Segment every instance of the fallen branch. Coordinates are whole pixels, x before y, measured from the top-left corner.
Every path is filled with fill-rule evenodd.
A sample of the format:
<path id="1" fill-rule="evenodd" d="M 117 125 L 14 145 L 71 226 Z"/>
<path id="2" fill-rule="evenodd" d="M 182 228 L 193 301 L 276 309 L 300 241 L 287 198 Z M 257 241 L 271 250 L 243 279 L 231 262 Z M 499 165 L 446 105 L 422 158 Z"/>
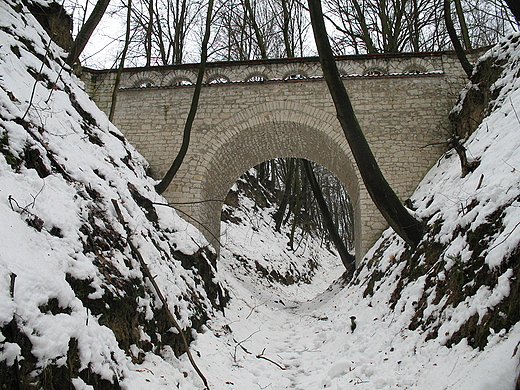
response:
<path id="1" fill-rule="evenodd" d="M 203 382 L 206 390 L 209 390 L 209 386 L 207 380 L 198 367 L 189 349 L 188 343 L 181 327 L 169 309 L 167 302 L 150 271 L 140 252 L 130 239 L 130 231 L 119 207 L 117 200 L 111 199 L 112 203 L 114 207 L 119 220 L 127 232 L 128 237 L 127 241 L 132 251 L 138 259 L 145 275 L 153 286 L 157 295 L 166 311 L 168 317 L 180 335 L 189 360 L 191 364 Z"/>
<path id="2" fill-rule="evenodd" d="M 254 332 L 253 333 L 243 340 L 239 342 L 234 339 L 233 339 L 237 344 L 235 347 L 234 354 L 233 358 L 235 363 L 237 362 L 237 356 L 236 358 L 237 352 L 237 348 L 240 347 L 244 352 L 248 354 L 253 354 L 245 348 L 242 344 L 244 342 L 251 338 L 253 335 L 259 332 L 259 330 Z"/>
<path id="3" fill-rule="evenodd" d="M 266 360 L 270 362 L 278 367 L 283 370 L 286 370 L 286 368 L 278 363 L 264 356 L 263 354 L 265 350 L 265 347 L 261 354 L 255 356 L 257 357 L 255 358 L 262 359 Z"/>
<path id="4" fill-rule="evenodd" d="M 250 317 L 257 307 L 258 308 L 260 306 L 264 305 L 268 300 L 263 301 L 265 302 L 260 303 L 257 305 L 251 308 L 251 309 L 249 313 L 246 318 L 247 320 Z"/>

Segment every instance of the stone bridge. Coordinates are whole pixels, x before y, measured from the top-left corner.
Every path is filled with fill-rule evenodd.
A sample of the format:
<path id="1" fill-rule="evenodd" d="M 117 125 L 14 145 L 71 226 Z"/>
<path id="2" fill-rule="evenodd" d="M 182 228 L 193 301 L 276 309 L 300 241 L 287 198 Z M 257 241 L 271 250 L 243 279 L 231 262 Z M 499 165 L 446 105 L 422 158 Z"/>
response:
<path id="1" fill-rule="evenodd" d="M 192 134 L 189 150 L 183 165 L 164 196 L 190 217 L 214 245 L 220 234 L 220 215 L 223 202 L 231 186 L 245 171 L 264 161 L 279 157 L 294 157 L 305 158 L 326 167 L 342 182 L 352 201 L 354 211 L 355 249 L 358 262 L 387 225 L 368 195 L 340 126 L 317 58 L 298 58 L 232 62 L 209 63 Z M 388 55 L 338 56 L 338 66 L 367 139 L 386 178 L 402 200 L 408 198 L 423 176 L 445 150 L 449 127 L 447 115 L 465 81 L 464 74 L 453 52 Z M 121 81 L 114 122 L 150 163 L 153 176 L 160 179 L 175 157 L 181 144 L 183 128 L 190 106 L 198 64 L 125 69 Z M 84 74 L 86 89 L 102 110 L 108 113 L 115 74 L 113 70 L 86 70 Z"/>

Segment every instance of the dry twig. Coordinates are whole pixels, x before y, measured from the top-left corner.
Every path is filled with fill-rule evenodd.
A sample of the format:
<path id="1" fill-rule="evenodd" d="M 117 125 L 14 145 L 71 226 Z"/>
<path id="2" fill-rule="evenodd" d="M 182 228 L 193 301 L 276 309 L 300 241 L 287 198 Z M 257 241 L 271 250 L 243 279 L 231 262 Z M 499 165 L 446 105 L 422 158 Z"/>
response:
<path id="1" fill-rule="evenodd" d="M 255 358 L 262 359 L 266 360 L 270 362 L 278 367 L 283 370 L 287 370 L 285 369 L 287 368 L 278 363 L 270 359 L 263 355 L 265 350 L 265 347 L 261 354 L 255 356 L 257 357 Z"/>

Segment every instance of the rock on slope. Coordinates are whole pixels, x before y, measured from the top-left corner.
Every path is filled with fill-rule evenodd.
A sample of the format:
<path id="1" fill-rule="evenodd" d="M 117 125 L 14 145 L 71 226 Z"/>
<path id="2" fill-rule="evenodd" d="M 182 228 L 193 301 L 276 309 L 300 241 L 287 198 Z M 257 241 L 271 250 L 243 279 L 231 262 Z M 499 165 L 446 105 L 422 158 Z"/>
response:
<path id="1" fill-rule="evenodd" d="M 145 280 L 137 251 L 141 255 L 188 338 L 192 337 L 190 329 L 198 330 L 214 310 L 222 308 L 225 302 L 223 291 L 214 279 L 214 255 L 198 232 L 167 207 L 152 204 L 166 202 L 154 190 L 154 181 L 146 175 L 146 163 L 82 90 L 81 83 L 64 64 L 62 51 L 55 45 L 23 4 L 16 0 L 0 1 L 0 337 L 0 388 L 26 388 L 65 389 L 74 384 L 76 388 L 118 388 L 128 382 L 145 383 L 145 372 L 138 364 L 163 357 L 179 364 L 173 384 L 184 378 L 182 365 L 174 357 L 184 351 L 181 340 L 151 284 Z M 121 223 L 112 200 L 116 200 L 125 223 Z"/>

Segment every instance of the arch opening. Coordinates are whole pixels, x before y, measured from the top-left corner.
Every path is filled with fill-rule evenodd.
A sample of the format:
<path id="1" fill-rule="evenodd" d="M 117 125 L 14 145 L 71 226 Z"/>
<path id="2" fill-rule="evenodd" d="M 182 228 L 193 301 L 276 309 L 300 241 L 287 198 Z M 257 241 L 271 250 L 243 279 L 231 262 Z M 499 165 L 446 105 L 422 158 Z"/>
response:
<path id="1" fill-rule="evenodd" d="M 209 161 L 203 163 L 206 167 L 202 179 L 200 200 L 205 200 L 198 205 L 195 214 L 199 216 L 204 231 L 213 233 L 207 235 L 208 240 L 217 248 L 221 248 L 219 242 L 221 209 L 228 191 L 243 173 L 265 161 L 283 157 L 303 158 L 325 167 L 337 177 L 350 197 L 352 208 L 354 252 L 358 263 L 362 255 L 360 181 L 347 144 L 336 129 L 330 129 L 324 122 L 316 122 L 314 126 L 294 121 L 285 121 L 281 120 L 249 126 L 235 131 L 232 135 L 221 141 L 211 154 L 205 155 Z"/>
<path id="2" fill-rule="evenodd" d="M 177 86 L 175 87 L 184 86 L 191 86 L 195 84 L 187 77 L 178 77 L 173 79 L 172 79 L 168 85 L 171 86 Z"/>
<path id="3" fill-rule="evenodd" d="M 365 69 L 363 75 L 366 76 L 380 76 L 388 74 L 388 71 L 385 69 L 374 67 Z"/>
<path id="4" fill-rule="evenodd" d="M 245 82 L 263 82 L 269 79 L 267 77 L 264 73 L 259 72 L 253 72 L 246 77 Z"/>
<path id="5" fill-rule="evenodd" d="M 226 76 L 220 74 L 216 74 L 208 77 L 207 82 L 207 84 L 220 84 L 229 83 L 230 81 L 230 79 Z"/>
<path id="6" fill-rule="evenodd" d="M 150 88 L 155 86 L 155 84 L 153 80 L 148 78 L 144 79 L 140 79 L 133 83 L 132 88 Z"/>
<path id="7" fill-rule="evenodd" d="M 423 74 L 427 72 L 426 68 L 424 66 L 417 64 L 411 64 L 404 69 L 403 74 Z"/>
<path id="8" fill-rule="evenodd" d="M 297 69 L 295 69 L 285 73 L 283 77 L 283 80 L 300 80 L 307 79 L 308 77 L 307 73 L 304 71 Z"/>
<path id="9" fill-rule="evenodd" d="M 345 272 L 345 268 L 330 237 L 306 175 L 302 158 L 276 158 L 256 165 L 241 175 L 228 192 L 222 208 L 220 241 L 221 245 L 219 264 L 248 286 L 254 286 L 257 293 L 261 292 L 258 287 L 268 288 L 269 294 L 276 294 L 281 300 L 304 301 L 309 300 L 327 288 Z M 353 251 L 354 240 L 353 208 L 346 190 L 338 179 L 323 166 L 311 163 L 337 230 L 347 247 Z"/>

